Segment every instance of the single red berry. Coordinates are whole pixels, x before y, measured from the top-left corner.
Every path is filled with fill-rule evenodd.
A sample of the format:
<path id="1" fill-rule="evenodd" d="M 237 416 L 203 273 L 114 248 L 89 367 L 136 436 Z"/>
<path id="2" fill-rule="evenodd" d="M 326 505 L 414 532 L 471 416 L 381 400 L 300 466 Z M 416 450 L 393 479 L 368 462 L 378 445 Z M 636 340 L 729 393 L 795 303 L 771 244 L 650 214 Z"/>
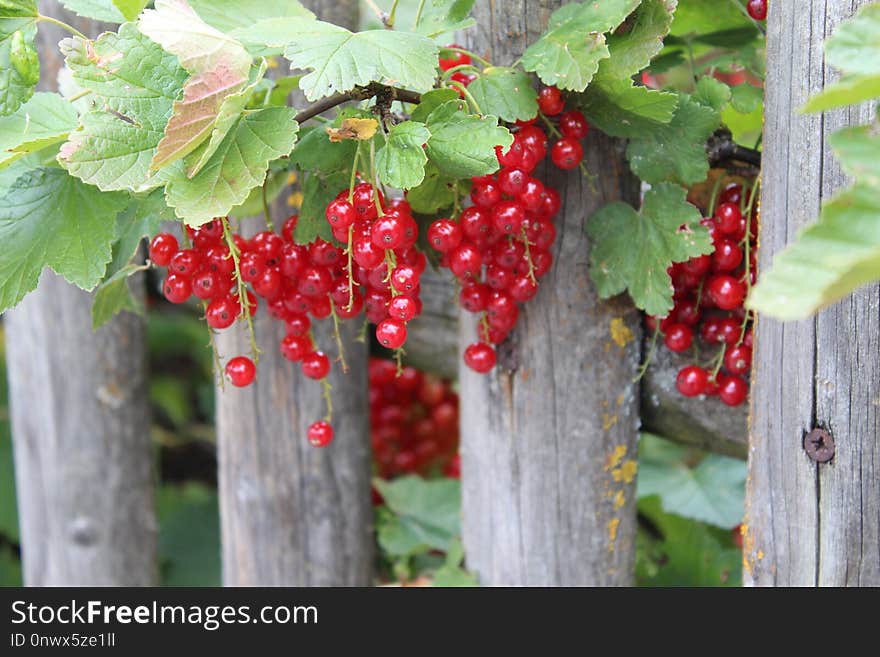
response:
<path id="1" fill-rule="evenodd" d="M 518 196 L 525 190 L 526 184 L 529 178 L 528 174 L 523 170 L 518 168 L 503 168 L 498 174 L 498 182 L 502 192 L 511 196 Z"/>
<path id="2" fill-rule="evenodd" d="M 719 274 L 711 277 L 708 281 L 707 290 L 713 302 L 720 308 L 724 310 L 732 310 L 742 305 L 746 295 L 746 288 L 744 284 L 732 276 L 725 274 Z"/>
<path id="3" fill-rule="evenodd" d="M 256 373 L 256 368 L 253 362 L 250 358 L 243 356 L 240 356 L 230 359 L 225 368 L 225 372 L 228 379 L 235 387 L 244 387 L 250 385 L 254 380 Z"/>
<path id="4" fill-rule="evenodd" d="M 524 148 L 524 152 L 529 150 L 533 152 L 536 162 L 544 159 L 547 153 L 547 147 L 548 139 L 546 134 L 539 126 L 527 126 L 516 133 L 515 140 L 521 142 Z M 526 167 L 525 156 L 522 168 L 529 170 L 534 167 Z"/>
<path id="5" fill-rule="evenodd" d="M 150 245 L 149 252 L 149 257 L 152 262 L 158 266 L 164 267 L 168 266 L 172 258 L 179 248 L 177 239 L 174 235 L 167 233 L 160 233 L 154 237 Z"/>
<path id="6" fill-rule="evenodd" d="M 719 378 L 719 390 L 718 395 L 722 402 L 729 406 L 739 406 L 745 401 L 748 395 L 748 385 L 745 380 L 738 376 L 724 376 Z"/>
<path id="7" fill-rule="evenodd" d="M 494 349 L 490 346 L 484 343 L 473 343 L 467 347 L 464 353 L 464 361 L 467 366 L 478 373 L 487 373 L 496 365 L 496 354 Z"/>
<path id="8" fill-rule="evenodd" d="M 389 349 L 396 349 L 400 347 L 405 343 L 407 336 L 407 332 L 405 323 L 395 319 L 385 319 L 376 326 L 376 338 L 381 345 Z"/>
<path id="9" fill-rule="evenodd" d="M 492 220 L 494 228 L 501 233 L 509 235 L 519 233 L 525 220 L 525 210 L 522 204 L 517 201 L 505 200 L 497 203 L 492 209 Z"/>
<path id="10" fill-rule="evenodd" d="M 514 272 L 510 269 L 504 268 L 496 264 L 491 264 L 486 268 L 485 277 L 486 283 L 492 288 L 496 290 L 502 290 L 507 289 L 515 278 Z"/>
<path id="11" fill-rule="evenodd" d="M 389 214 L 376 220 L 371 229 L 371 239 L 374 245 L 387 250 L 391 249 L 395 249 L 403 245 L 405 238 L 405 229 L 403 221 L 399 217 Z"/>
<path id="12" fill-rule="evenodd" d="M 169 274 L 166 278 L 163 285 L 163 291 L 164 295 L 168 301 L 175 304 L 179 304 L 188 300 L 192 292 L 191 279 L 184 275 L 176 274 Z"/>
<path id="13" fill-rule="evenodd" d="M 353 248 L 353 258 L 357 264 L 367 270 L 371 270 L 376 268 L 383 262 L 385 257 L 383 248 L 375 245 L 370 239 L 359 239 L 354 241 Z"/>
<path id="14" fill-rule="evenodd" d="M 210 299 L 228 292 L 228 286 L 224 290 L 223 281 L 223 277 L 214 270 L 207 268 L 203 268 L 192 277 L 192 290 L 194 295 L 198 298 L 204 300 Z"/>
<path id="15" fill-rule="evenodd" d="M 289 334 L 282 339 L 280 345 L 280 350 L 283 356 L 287 359 L 294 362 L 300 361 L 306 355 L 312 351 L 312 344 L 310 339 L 306 336 L 298 336 Z"/>
<path id="16" fill-rule="evenodd" d="M 319 237 L 308 247 L 308 253 L 310 261 L 316 265 L 331 268 L 335 265 L 342 262 L 343 256 L 343 251 L 338 247 L 326 241 Z"/>
<path id="17" fill-rule="evenodd" d="M 428 240 L 432 247 L 443 254 L 456 248 L 460 244 L 463 235 L 461 227 L 455 222 L 449 219 L 438 219 L 429 226 L 427 234 Z"/>
<path id="18" fill-rule="evenodd" d="M 555 166 L 563 170 L 570 170 L 576 168 L 581 162 L 583 158 L 583 149 L 579 141 L 569 137 L 564 137 L 554 143 L 551 149 L 551 159 Z"/>
<path id="19" fill-rule="evenodd" d="M 284 241 L 280 236 L 270 231 L 262 231 L 254 236 L 250 242 L 250 251 L 261 254 L 265 259 L 268 266 L 273 266 L 279 263 L 283 253 Z"/>
<path id="20" fill-rule="evenodd" d="M 240 305 L 237 300 L 230 296 L 225 296 L 213 300 L 208 306 L 206 310 L 205 317 L 207 323 L 211 328 L 219 330 L 227 328 L 233 324 L 241 311 Z"/>
<path id="21" fill-rule="evenodd" d="M 681 394 L 686 397 L 693 397 L 704 393 L 708 382 L 709 376 L 705 369 L 692 365 L 682 368 L 679 372 L 676 378 L 676 387 Z"/>
<path id="22" fill-rule="evenodd" d="M 715 215 L 715 222 L 718 230 L 723 234 L 735 236 L 741 229 L 743 222 L 742 214 L 738 205 L 731 203 L 722 203 L 716 208 Z"/>
<path id="23" fill-rule="evenodd" d="M 472 206 L 463 210 L 459 218 L 459 224 L 465 237 L 472 241 L 476 241 L 484 238 L 491 232 L 491 219 L 487 210 L 476 206 Z"/>
<path id="24" fill-rule="evenodd" d="M 203 258 L 201 254 L 194 249 L 183 249 L 176 252 L 171 258 L 169 265 L 169 271 L 173 273 L 191 277 L 201 266 L 203 262 Z"/>
<path id="25" fill-rule="evenodd" d="M 479 182 L 474 183 L 471 190 L 471 198 L 475 205 L 485 208 L 489 208 L 493 206 L 501 200 L 502 192 L 497 182 L 490 180 Z"/>
<path id="26" fill-rule="evenodd" d="M 392 272 L 391 279 L 391 283 L 394 289 L 397 293 L 409 296 L 416 296 L 419 285 L 419 276 L 416 272 L 414 267 L 402 264 L 396 267 Z"/>
<path id="27" fill-rule="evenodd" d="M 294 243 L 294 234 L 296 226 L 298 222 L 298 215 L 290 215 L 285 221 L 282 226 L 281 233 L 283 240 L 289 243 Z"/>
<path id="28" fill-rule="evenodd" d="M 545 191 L 545 186 L 537 178 L 529 177 L 526 181 L 518 198 L 527 211 L 537 213 L 541 211 L 544 203 Z"/>
<path id="29" fill-rule="evenodd" d="M 344 228 L 346 229 L 354 223 L 357 217 L 357 213 L 352 203 L 345 199 L 335 199 L 328 204 L 325 211 L 325 215 L 328 222 L 333 228 Z"/>
<path id="30" fill-rule="evenodd" d="M 678 353 L 682 353 L 691 347 L 693 336 L 693 331 L 689 326 L 682 324 L 673 324 L 667 328 L 664 343 L 669 350 Z"/>
<path id="31" fill-rule="evenodd" d="M 463 243 L 449 254 L 449 266 L 453 273 L 458 277 L 465 277 L 469 275 L 475 276 L 479 273 L 483 263 L 480 251 L 472 245 L 468 243 Z"/>
<path id="32" fill-rule="evenodd" d="M 573 138 L 579 140 L 585 138 L 589 130 L 589 125 L 586 119 L 582 113 L 576 110 L 572 110 L 564 113 L 560 116 L 559 123 L 560 130 L 564 136 Z"/>
<path id="33" fill-rule="evenodd" d="M 303 357 L 301 364 L 301 368 L 304 375 L 310 378 L 318 380 L 325 378 L 329 374 L 331 365 L 328 357 L 322 352 L 318 351 L 314 351 Z"/>
<path id="34" fill-rule="evenodd" d="M 327 421 L 316 421 L 309 426 L 307 434 L 309 443 L 313 446 L 318 448 L 322 448 L 328 445 L 332 442 L 334 435 L 333 427 Z"/>
<path id="35" fill-rule="evenodd" d="M 708 255 L 699 255 L 681 264 L 684 271 L 695 276 L 702 276 L 708 272 L 712 264 L 712 258 Z"/>
<path id="36" fill-rule="evenodd" d="M 297 289 L 301 294 L 312 297 L 317 297 L 326 294 L 330 290 L 332 283 L 332 276 L 326 267 L 313 266 L 305 269 L 301 275 L 297 285 Z"/>
<path id="37" fill-rule="evenodd" d="M 765 20 L 767 15 L 767 0 L 749 0 L 747 4 L 747 9 L 748 13 L 754 20 L 761 21 Z"/>
<path id="38" fill-rule="evenodd" d="M 518 302 L 523 303 L 533 298 L 537 294 L 538 286 L 536 282 L 534 282 L 528 274 L 518 276 L 512 281 L 509 287 L 509 294 Z"/>
<path id="39" fill-rule="evenodd" d="M 481 312 L 485 309 L 489 299 L 490 291 L 486 285 L 477 283 L 475 284 L 466 286 L 462 288 L 459 298 L 459 302 L 462 308 L 469 312 L 474 313 Z"/>
<path id="40" fill-rule="evenodd" d="M 255 283 L 266 270 L 268 265 L 265 257 L 258 253 L 250 251 L 243 253 L 239 261 L 239 266 L 242 280 L 248 283 Z"/>
<path id="41" fill-rule="evenodd" d="M 538 103 L 540 111 L 547 116 L 553 116 L 561 113 L 564 108 L 564 99 L 561 91 L 556 86 L 546 86 L 541 88 L 538 94 Z"/>
<path id="42" fill-rule="evenodd" d="M 391 299 L 388 305 L 388 315 L 396 320 L 407 322 L 411 320 L 416 316 L 418 303 L 412 298 L 407 296 L 399 295 Z"/>
<path id="43" fill-rule="evenodd" d="M 731 317 L 726 317 L 718 322 L 718 326 L 716 338 L 717 342 L 725 344 L 729 346 L 735 345 L 739 340 L 741 332 L 741 321 Z"/>
<path id="44" fill-rule="evenodd" d="M 253 288 L 255 293 L 268 300 L 272 300 L 278 297 L 281 291 L 282 279 L 281 274 L 278 267 L 268 267 L 253 283 Z"/>
<path id="45" fill-rule="evenodd" d="M 712 255 L 712 267 L 714 271 L 725 273 L 734 271 L 742 263 L 743 257 L 742 249 L 734 242 L 728 239 L 721 239 L 716 243 L 714 252 Z"/>
<path id="46" fill-rule="evenodd" d="M 747 373 L 751 367 L 752 355 L 752 349 L 744 345 L 740 345 L 729 348 L 726 352 L 724 359 L 724 364 L 726 368 L 730 373 L 739 375 Z"/>
<path id="47" fill-rule="evenodd" d="M 729 183 L 719 196 L 719 203 L 732 203 L 738 206 L 741 202 L 743 189 L 741 184 L 736 183 Z"/>

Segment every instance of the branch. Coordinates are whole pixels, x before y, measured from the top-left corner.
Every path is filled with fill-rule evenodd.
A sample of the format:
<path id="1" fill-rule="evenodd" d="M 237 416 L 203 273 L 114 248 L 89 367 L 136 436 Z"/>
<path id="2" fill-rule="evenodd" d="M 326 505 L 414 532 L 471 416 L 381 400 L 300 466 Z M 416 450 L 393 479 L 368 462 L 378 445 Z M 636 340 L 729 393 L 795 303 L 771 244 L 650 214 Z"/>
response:
<path id="1" fill-rule="evenodd" d="M 709 157 L 710 167 L 715 168 L 727 161 L 738 161 L 759 168 L 761 164 L 761 151 L 741 146 L 733 141 L 731 132 L 726 128 L 719 128 L 707 141 L 706 149 Z"/>
<path id="2" fill-rule="evenodd" d="M 372 83 L 365 87 L 360 87 L 348 92 L 335 94 L 317 102 L 297 114 L 295 120 L 300 124 L 330 109 L 346 102 L 366 100 L 379 95 L 386 94 L 393 100 L 414 104 L 418 104 L 422 98 L 420 93 L 376 83 Z"/>

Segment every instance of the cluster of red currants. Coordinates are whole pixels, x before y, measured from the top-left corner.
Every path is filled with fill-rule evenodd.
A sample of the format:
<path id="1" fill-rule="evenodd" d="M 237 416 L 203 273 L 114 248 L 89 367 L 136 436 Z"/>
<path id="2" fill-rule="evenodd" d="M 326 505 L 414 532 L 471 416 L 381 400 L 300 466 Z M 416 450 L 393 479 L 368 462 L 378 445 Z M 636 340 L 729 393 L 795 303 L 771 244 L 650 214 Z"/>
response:
<path id="1" fill-rule="evenodd" d="M 470 312 L 483 314 L 478 333 L 478 341 L 468 346 L 464 354 L 464 362 L 473 370 L 485 374 L 495 366 L 497 358 L 494 346 L 504 341 L 518 319 L 520 305 L 537 295 L 539 279 L 549 271 L 553 258 L 550 250 L 556 238 L 556 229 L 552 221 L 562 205 L 559 194 L 531 174 L 548 153 L 547 134 L 531 120 L 518 125 L 512 145 L 505 151 L 497 153 L 501 169 L 496 174 L 473 178 L 471 194 L 472 205 L 463 210 L 457 220 L 442 218 L 432 223 L 427 232 L 428 243 L 442 255 L 440 264 L 456 276 L 462 287 L 459 298 L 460 306 Z M 540 93 L 542 111 L 545 115 L 560 115 L 559 126 L 562 136 L 550 149 L 552 162 L 562 169 L 571 169 L 579 164 L 583 154 L 580 142 L 587 134 L 589 127 L 583 115 L 576 111 L 563 112 L 564 100 L 556 87 L 546 87 Z"/>
<path id="2" fill-rule="evenodd" d="M 758 212 L 750 203 L 743 203 L 743 187 L 733 182 L 720 194 L 720 202 L 711 218 L 703 219 L 702 224 L 709 230 L 715 249 L 713 254 L 699 256 L 672 266 L 669 271 L 673 279 L 675 306 L 665 318 L 646 317 L 648 329 L 663 332 L 665 347 L 679 354 L 692 349 L 697 335 L 703 344 L 710 346 L 720 345 L 720 349 L 711 366 L 688 365 L 679 371 L 676 382 L 677 389 L 683 396 L 716 395 L 727 405 L 738 406 L 744 402 L 748 393 L 748 384 L 745 378 L 750 370 L 752 359 L 752 318 L 743 306 L 748 291 L 756 279 L 756 255 Z M 751 213 L 745 215 L 742 208 L 748 208 Z"/>
<path id="3" fill-rule="evenodd" d="M 369 364 L 371 439 L 374 460 L 379 477 L 390 478 L 405 474 L 419 474 L 426 475 L 439 471 L 450 477 L 459 477 L 458 444 L 458 396 L 453 390 L 450 383 L 411 367 L 406 367 L 398 374 L 396 363 L 372 357 Z"/>

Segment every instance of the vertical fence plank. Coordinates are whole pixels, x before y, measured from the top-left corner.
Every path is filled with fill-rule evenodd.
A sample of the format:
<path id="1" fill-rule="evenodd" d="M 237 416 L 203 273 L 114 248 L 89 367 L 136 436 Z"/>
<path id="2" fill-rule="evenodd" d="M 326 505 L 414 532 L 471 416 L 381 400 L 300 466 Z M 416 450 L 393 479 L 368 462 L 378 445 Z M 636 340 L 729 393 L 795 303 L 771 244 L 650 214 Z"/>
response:
<path id="1" fill-rule="evenodd" d="M 261 312 L 256 321 L 256 335 L 262 350 L 256 383 L 246 389 L 218 389 L 217 421 L 219 453 L 219 474 L 224 583 L 228 585 L 353 586 L 371 584 L 373 567 L 372 510 L 370 500 L 370 460 L 366 366 L 367 352 L 365 344 L 353 341 L 358 331 L 357 322 L 344 322 L 341 331 L 350 371 L 344 375 L 336 362 L 329 379 L 333 387 L 335 441 L 324 450 L 309 446 L 305 435 L 309 424 L 325 415 L 321 385 L 302 376 L 299 366 L 282 358 L 277 346 L 284 335 L 284 325 Z M 352 28 L 358 23 L 357 3 L 352 0 L 340 2 L 316 0 L 305 3 L 323 19 Z M 248 353 L 248 338 L 240 327 L 224 332 L 218 343 L 225 358 Z M 331 319 L 312 323 L 317 344 L 331 356 L 336 350 Z M 289 211 L 283 199 L 273 209 L 279 224 Z"/>
<path id="2" fill-rule="evenodd" d="M 463 536 L 468 566 L 487 585 L 623 585 L 632 583 L 635 545 L 635 473 L 639 394 L 633 379 L 639 359 L 640 332 L 638 314 L 624 297 L 600 302 L 588 276 L 588 243 L 584 230 L 586 218 L 606 202 L 621 199 L 638 202 L 638 188 L 624 161 L 622 144 L 593 131 L 585 143 L 585 162 L 596 177 L 595 190 L 576 172 L 568 174 L 546 170 L 549 183 L 560 190 L 564 204 L 557 222 L 558 240 L 553 251 L 555 266 L 542 282 L 538 296 L 525 306 L 509 342 L 499 348 L 499 368 L 486 377 L 460 366 L 462 438 Z M 554 0 L 478 2 L 474 11 L 478 22 L 469 45 L 496 64 L 510 64 L 540 35 L 552 11 L 564 3 Z M 461 349 L 476 339 L 475 318 L 463 314 L 460 332 Z"/>
<path id="3" fill-rule="evenodd" d="M 13 439 L 25 585 L 92 585 L 117 586 L 155 584 L 157 579 L 156 542 L 149 412 L 146 384 L 145 331 L 144 319 L 125 312 L 94 333 L 91 327 L 91 297 L 47 270 L 37 290 L 5 316 Z M 43 22 L 38 33 L 43 89 L 55 89 L 57 71 L 64 65 L 56 44 L 68 34 Z M 57 3 L 40 2 L 43 13 L 56 16 L 93 37 L 107 27 L 59 9 Z M 143 293 L 143 281 L 135 280 L 139 295 Z"/>
<path id="4" fill-rule="evenodd" d="M 864 288 L 810 320 L 783 324 L 765 317 L 757 322 L 751 410 L 749 469 L 743 579 L 751 585 L 880 585 L 880 439 L 880 289 L 875 285 Z M 836 75 L 823 64 L 822 41 L 863 2 L 848 0 L 814 0 L 808 3 L 771 2 L 769 15 L 759 268 L 769 268 L 773 256 L 818 215 L 820 203 L 847 182 L 826 144 L 826 137 L 841 126 L 868 122 L 872 113 L 865 107 L 805 116 L 797 110 Z M 818 466 L 803 452 L 804 435 L 817 426 L 830 431 L 837 445 L 832 462 Z"/>

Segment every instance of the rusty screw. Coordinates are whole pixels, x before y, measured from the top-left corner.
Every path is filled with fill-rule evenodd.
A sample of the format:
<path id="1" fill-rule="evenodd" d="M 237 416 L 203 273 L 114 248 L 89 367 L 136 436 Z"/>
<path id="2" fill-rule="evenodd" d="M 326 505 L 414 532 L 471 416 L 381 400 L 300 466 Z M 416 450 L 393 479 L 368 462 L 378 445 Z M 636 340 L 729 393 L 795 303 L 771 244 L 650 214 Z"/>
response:
<path id="1" fill-rule="evenodd" d="M 825 429 L 817 428 L 808 433 L 804 438 L 803 447 L 807 454 L 814 462 L 821 463 L 825 463 L 829 461 L 833 458 L 835 451 L 835 443 L 833 437 Z"/>

